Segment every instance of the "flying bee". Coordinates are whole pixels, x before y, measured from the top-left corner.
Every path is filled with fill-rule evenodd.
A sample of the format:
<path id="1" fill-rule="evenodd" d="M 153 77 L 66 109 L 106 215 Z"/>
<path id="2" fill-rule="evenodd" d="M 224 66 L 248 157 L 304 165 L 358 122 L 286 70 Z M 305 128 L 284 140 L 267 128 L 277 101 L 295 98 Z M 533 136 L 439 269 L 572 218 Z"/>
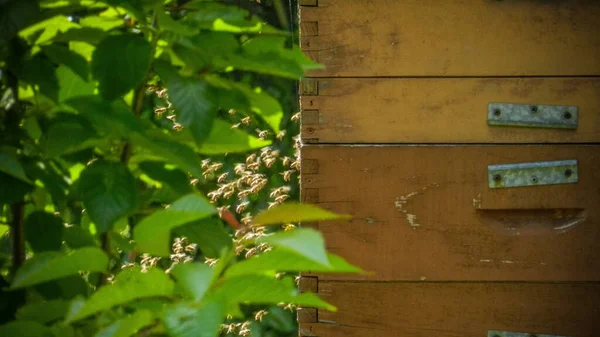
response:
<path id="1" fill-rule="evenodd" d="M 287 231 L 295 229 L 297 227 L 293 224 L 286 224 L 282 225 L 282 226 L 285 232 L 286 231 Z"/>
<path id="2" fill-rule="evenodd" d="M 255 153 L 254 153 L 250 154 L 250 155 L 246 157 L 246 164 L 248 165 L 254 162 L 257 156 Z"/>
<path id="3" fill-rule="evenodd" d="M 239 121 L 242 121 L 240 122 L 246 125 L 249 125 L 251 120 L 249 116 L 248 116 L 244 118 L 243 118 Z"/>
<path id="4" fill-rule="evenodd" d="M 294 122 L 298 122 L 301 118 L 301 112 L 299 112 L 295 114 L 291 117 L 291 121 Z"/>
<path id="5" fill-rule="evenodd" d="M 281 195 L 275 198 L 275 201 L 279 203 L 282 203 L 289 198 L 289 196 L 284 194 L 285 195 Z"/>
<path id="6" fill-rule="evenodd" d="M 160 116 L 167 111 L 167 108 L 165 107 L 156 107 L 154 111 L 157 116 Z"/>
<path id="7" fill-rule="evenodd" d="M 268 130 L 262 130 L 256 129 L 257 133 L 258 133 L 258 137 L 262 140 L 266 139 L 266 138 L 268 135 Z"/>
<path id="8" fill-rule="evenodd" d="M 217 182 L 219 183 L 222 183 L 226 181 L 227 178 L 229 173 L 227 172 L 226 172 L 222 174 L 217 178 Z"/>
<path id="9" fill-rule="evenodd" d="M 239 163 L 234 166 L 234 172 L 238 175 L 242 175 L 246 168 L 244 164 Z"/>
<path id="10" fill-rule="evenodd" d="M 240 127 L 241 123 L 235 123 L 237 124 L 233 124 L 231 127 L 231 129 L 235 129 Z"/>
<path id="11" fill-rule="evenodd" d="M 293 170 L 288 170 L 283 172 L 280 174 L 284 176 L 283 177 L 284 181 L 289 182 L 291 179 L 292 174 L 296 171 Z"/>
<path id="12" fill-rule="evenodd" d="M 236 212 L 239 214 L 243 213 L 249 205 L 249 203 L 250 202 L 246 201 L 241 203 L 236 207 Z"/>
<path id="13" fill-rule="evenodd" d="M 241 191 L 237 194 L 238 198 L 243 198 L 251 194 L 253 192 L 250 190 L 243 190 Z"/>

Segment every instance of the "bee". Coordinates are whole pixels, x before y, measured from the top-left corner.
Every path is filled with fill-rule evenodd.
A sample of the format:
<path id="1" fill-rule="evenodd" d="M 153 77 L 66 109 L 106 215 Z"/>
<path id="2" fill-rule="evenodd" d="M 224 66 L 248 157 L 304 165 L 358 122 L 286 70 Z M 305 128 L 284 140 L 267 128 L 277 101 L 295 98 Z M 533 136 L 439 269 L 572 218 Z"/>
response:
<path id="1" fill-rule="evenodd" d="M 276 159 L 274 158 L 269 158 L 265 159 L 265 165 L 268 169 L 269 168 L 275 163 Z"/>
<path id="2" fill-rule="evenodd" d="M 285 195 L 281 195 L 275 198 L 275 201 L 278 203 L 282 203 L 289 198 L 289 196 L 284 194 Z"/>
<path id="3" fill-rule="evenodd" d="M 243 213 L 249 205 L 249 203 L 250 202 L 246 201 L 241 203 L 236 207 L 236 212 L 239 214 Z"/>
<path id="4" fill-rule="evenodd" d="M 233 115 L 237 113 L 238 112 L 234 109 L 229 109 L 228 112 L 228 114 Z"/>
<path id="5" fill-rule="evenodd" d="M 211 159 L 204 159 L 203 161 L 202 159 L 201 165 L 204 170 L 207 170 L 209 167 L 209 165 L 211 161 Z"/>
<path id="6" fill-rule="evenodd" d="M 252 218 L 251 213 L 246 213 L 243 218 L 242 216 L 241 222 L 245 225 L 247 225 L 251 223 L 252 222 Z"/>
<path id="7" fill-rule="evenodd" d="M 295 114 L 291 117 L 291 121 L 294 122 L 298 122 L 301 118 L 301 112 L 299 112 Z"/>
<path id="8" fill-rule="evenodd" d="M 156 115 L 160 116 L 167 111 L 167 108 L 165 107 L 156 107 L 154 111 Z"/>
<path id="9" fill-rule="evenodd" d="M 297 160 L 292 163 L 291 163 L 290 167 L 298 171 L 300 170 L 301 166 L 301 162 L 298 160 Z"/>
<path id="10" fill-rule="evenodd" d="M 238 175 L 242 175 L 246 169 L 246 166 L 243 164 L 239 163 L 234 166 L 234 172 Z"/>
<path id="11" fill-rule="evenodd" d="M 275 198 L 282 194 L 282 193 L 286 192 L 290 190 L 290 188 L 286 186 L 281 186 L 283 187 L 276 188 L 271 190 L 270 196 L 271 198 Z"/>
<path id="12" fill-rule="evenodd" d="M 231 127 L 231 129 L 235 129 L 240 127 L 241 123 L 235 123 L 237 124 L 233 124 Z"/>
<path id="13" fill-rule="evenodd" d="M 220 191 L 211 191 L 213 192 L 210 192 L 206 195 L 212 200 L 210 201 L 216 202 L 218 199 L 222 194 Z"/>
<path id="14" fill-rule="evenodd" d="M 263 318 L 269 313 L 265 310 L 261 310 L 255 313 L 254 314 L 254 319 L 259 322 L 263 320 Z"/>
<path id="15" fill-rule="evenodd" d="M 283 231 L 287 231 L 295 229 L 297 227 L 293 224 L 285 224 L 283 226 L 282 224 L 282 228 L 285 230 Z"/>
<path id="16" fill-rule="evenodd" d="M 242 121 L 240 122 L 246 125 L 249 125 L 251 120 L 249 116 L 244 118 L 243 118 L 239 121 Z"/>
<path id="17" fill-rule="evenodd" d="M 252 163 L 247 165 L 247 168 L 253 171 L 257 171 L 260 167 L 261 163 L 260 159 L 257 159 L 256 162 Z"/>
<path id="18" fill-rule="evenodd" d="M 241 191 L 237 194 L 238 198 L 243 198 L 251 194 L 253 192 L 250 190 L 243 190 Z"/>
<path id="19" fill-rule="evenodd" d="M 226 172 L 222 174 L 217 178 L 217 182 L 219 183 L 223 183 L 227 178 L 229 173 L 227 172 Z"/>
<path id="20" fill-rule="evenodd" d="M 296 171 L 292 170 L 288 170 L 281 173 L 280 173 L 283 177 L 284 181 L 289 182 L 291 179 L 292 174 Z"/>
<path id="21" fill-rule="evenodd" d="M 291 163 L 292 162 L 292 158 L 291 158 L 287 156 L 286 156 L 282 158 L 281 159 L 284 166 L 289 166 Z"/>
<path id="22" fill-rule="evenodd" d="M 285 136 L 286 135 L 286 131 L 284 130 L 280 131 L 276 136 L 276 137 L 278 140 L 282 140 Z"/>
<path id="23" fill-rule="evenodd" d="M 175 122 L 176 118 L 176 115 L 170 115 L 166 117 L 167 119 L 173 122 Z"/>
<path id="24" fill-rule="evenodd" d="M 250 189 L 251 193 L 255 194 L 259 192 L 262 188 L 263 186 L 259 185 L 261 184 L 257 184 L 253 186 Z"/>
<path id="25" fill-rule="evenodd" d="M 246 165 L 248 165 L 254 162 L 257 156 L 255 153 L 253 153 L 246 157 Z"/>
<path id="26" fill-rule="evenodd" d="M 268 130 L 262 130 L 256 129 L 257 133 L 258 133 L 258 137 L 262 140 L 266 139 L 268 135 Z"/>
<path id="27" fill-rule="evenodd" d="M 156 92 L 156 95 L 160 98 L 165 98 L 167 95 L 167 91 L 166 89 L 162 89 L 162 90 Z"/>
<path id="28" fill-rule="evenodd" d="M 190 185 L 195 186 L 199 181 L 199 179 L 195 178 L 190 181 Z"/>
<path id="29" fill-rule="evenodd" d="M 235 193 L 235 189 L 233 188 L 231 188 L 226 191 L 224 191 L 223 196 L 223 198 L 228 199 Z"/>
<path id="30" fill-rule="evenodd" d="M 269 202 L 268 205 L 268 209 L 271 209 L 276 206 L 280 204 L 276 202 Z"/>
<path id="31" fill-rule="evenodd" d="M 221 163 L 216 163 L 210 166 L 210 170 L 214 171 L 213 172 L 218 170 L 222 168 L 223 166 L 223 164 Z"/>

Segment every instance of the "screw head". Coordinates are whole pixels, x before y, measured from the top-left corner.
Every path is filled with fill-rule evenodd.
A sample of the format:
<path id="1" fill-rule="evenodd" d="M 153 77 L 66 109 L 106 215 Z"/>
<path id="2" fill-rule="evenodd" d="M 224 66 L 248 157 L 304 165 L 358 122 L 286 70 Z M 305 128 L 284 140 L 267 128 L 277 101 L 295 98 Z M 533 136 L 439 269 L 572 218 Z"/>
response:
<path id="1" fill-rule="evenodd" d="M 493 177 L 493 181 L 498 182 L 500 182 L 502 180 L 502 176 L 499 174 L 495 174 Z"/>
<path id="2" fill-rule="evenodd" d="M 571 177 L 573 173 L 571 169 L 566 169 L 564 173 L 565 177 Z"/>
<path id="3" fill-rule="evenodd" d="M 532 176 L 531 178 L 531 182 L 536 183 L 538 182 L 538 180 L 537 176 Z"/>
<path id="4" fill-rule="evenodd" d="M 501 115 L 501 110 L 497 108 L 493 110 L 493 115 L 497 117 Z"/>
<path id="5" fill-rule="evenodd" d="M 571 112 L 567 111 L 565 111 L 563 115 L 563 118 L 569 120 L 567 119 L 571 119 L 572 117 L 572 116 Z"/>
<path id="6" fill-rule="evenodd" d="M 538 111 L 538 107 L 536 106 L 531 106 L 530 109 L 531 113 L 537 113 Z"/>

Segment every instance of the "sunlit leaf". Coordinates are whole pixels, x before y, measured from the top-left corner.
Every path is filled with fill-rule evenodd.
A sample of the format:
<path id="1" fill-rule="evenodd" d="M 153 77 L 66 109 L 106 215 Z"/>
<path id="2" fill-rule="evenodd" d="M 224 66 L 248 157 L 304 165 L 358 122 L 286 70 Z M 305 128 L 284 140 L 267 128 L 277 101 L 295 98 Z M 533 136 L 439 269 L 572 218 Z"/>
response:
<path id="1" fill-rule="evenodd" d="M 211 258 L 219 258 L 223 249 L 231 249 L 233 243 L 231 236 L 226 230 L 223 223 L 220 219 L 212 217 L 203 219 L 186 224 L 175 229 L 173 234 L 179 237 L 185 237 L 191 242 L 197 244 L 204 256 Z"/>
<path id="2" fill-rule="evenodd" d="M 267 140 L 262 140 L 237 129 L 232 129 L 230 124 L 219 119 L 216 119 L 210 132 L 206 140 L 200 146 L 198 150 L 200 153 L 208 155 L 245 152 L 271 145 L 271 141 Z"/>
<path id="3" fill-rule="evenodd" d="M 56 64 L 65 66 L 69 69 L 76 74 L 85 82 L 89 79 L 89 66 L 85 58 L 78 54 L 70 50 L 67 46 L 55 44 L 50 44 L 52 45 L 43 46 L 42 50 L 50 59 L 50 60 Z M 63 85 L 61 82 L 61 86 Z"/>
<path id="4" fill-rule="evenodd" d="M 324 273 L 352 273 L 361 272 L 361 269 L 348 263 L 342 258 L 333 254 L 326 254 L 330 265 L 325 265 L 306 257 L 291 250 L 276 248 L 270 251 L 265 252 L 246 260 L 237 263 L 228 268 L 225 275 L 229 277 L 248 274 L 263 274 L 274 275 L 279 272 L 299 272 L 306 271 Z"/>
<path id="5" fill-rule="evenodd" d="M 153 316 L 151 312 L 146 310 L 140 310 L 127 317 L 119 320 L 102 329 L 95 334 L 94 337 L 127 337 L 131 336 L 135 334 L 142 328 L 150 324 L 153 320 Z"/>
<path id="6" fill-rule="evenodd" d="M 289 231 L 279 232 L 258 239 L 271 245 L 295 252 L 303 256 L 319 263 L 325 266 L 331 267 L 331 265 L 326 252 L 323 238 L 321 233 L 315 230 L 308 228 L 302 228 Z"/>
<path id="7" fill-rule="evenodd" d="M 102 250 L 94 247 L 86 247 L 66 253 L 58 252 L 46 252 L 38 253 L 24 263 L 18 270 L 11 285 L 11 289 L 17 289 L 79 273 L 81 271 L 94 271 L 101 272 L 105 271 L 108 266 L 108 258 Z"/>
<path id="8" fill-rule="evenodd" d="M 159 27 L 164 30 L 170 31 L 179 34 L 183 36 L 191 36 L 197 34 L 199 30 L 183 24 L 175 20 L 168 14 L 163 11 L 165 10 L 156 9 L 156 15 Z"/>
<path id="9" fill-rule="evenodd" d="M 210 286 L 213 278 L 213 269 L 204 263 L 185 263 L 183 264 L 178 264 L 171 273 L 176 278 L 177 284 L 181 286 L 186 293 L 191 296 L 194 301 L 201 301 Z"/>
<path id="10" fill-rule="evenodd" d="M 99 83 L 99 89 L 104 98 L 111 100 L 126 94 L 130 90 L 138 86 L 145 78 L 149 69 L 149 64 L 151 57 L 151 47 L 149 42 L 138 36 L 130 34 L 123 35 L 112 35 L 106 38 L 99 43 L 94 52 L 92 58 L 92 73 L 94 77 Z"/>
<path id="11" fill-rule="evenodd" d="M 99 29 L 104 31 L 108 31 L 110 30 L 124 25 L 124 21 L 122 18 L 114 17 L 100 16 L 93 15 L 82 18 L 80 21 L 80 25 L 84 27 L 91 28 Z"/>
<path id="12" fill-rule="evenodd" d="M 16 316 L 17 320 L 32 321 L 44 324 L 58 319 L 65 316 L 70 305 L 69 301 L 58 299 L 59 300 L 54 300 L 34 303 L 28 304 L 22 307 L 17 311 Z"/>
<path id="13" fill-rule="evenodd" d="M 3 172 L 26 183 L 32 183 L 27 177 L 23 168 L 23 167 L 16 157 L 16 156 L 4 151 L 0 151 L 0 172 Z"/>
<path id="14" fill-rule="evenodd" d="M 314 221 L 333 220 L 348 219 L 349 215 L 339 215 L 310 204 L 305 204 L 291 203 L 279 205 L 268 210 L 265 210 L 256 215 L 253 220 L 253 224 L 262 226 L 279 224 L 289 222 L 305 222 Z"/>
<path id="15" fill-rule="evenodd" d="M 169 256 L 171 251 L 170 246 L 170 233 L 172 229 L 190 222 L 205 218 L 216 213 L 216 208 L 205 198 L 199 194 L 189 194 L 179 199 L 164 210 L 158 211 L 145 218 L 134 227 L 134 236 L 141 251 L 156 256 Z"/>
<path id="16" fill-rule="evenodd" d="M 116 277 L 113 283 L 100 288 L 77 310 L 71 310 L 66 320 L 68 322 L 73 322 L 81 319 L 100 311 L 106 310 L 118 305 L 127 303 L 136 299 L 155 297 L 169 296 L 173 294 L 174 285 L 173 281 L 161 269 L 153 268 L 144 273 L 138 268 L 122 270 Z"/>
<path id="17" fill-rule="evenodd" d="M 51 62 L 42 56 L 42 54 L 36 54 L 34 57 L 26 61 L 20 75 L 22 80 L 31 85 L 35 85 L 41 94 L 46 96 L 54 102 L 58 102 L 59 85 L 54 66 Z"/>
<path id="18" fill-rule="evenodd" d="M 224 317 L 223 309 L 221 304 L 217 302 L 205 302 L 199 307 L 185 303 L 181 303 L 175 304 L 165 309 L 162 319 L 167 330 L 170 336 L 177 337 L 212 337 L 217 336 Z"/>
<path id="19" fill-rule="evenodd" d="M 228 278 L 210 295 L 220 300 L 230 304 L 239 303 L 262 304 L 269 304 L 290 303 L 307 307 L 323 308 L 328 310 L 335 311 L 335 307 L 323 301 L 313 294 L 309 293 L 299 294 L 293 280 L 286 278 L 279 280 L 272 276 L 258 275 L 245 275 Z"/>
<path id="20" fill-rule="evenodd" d="M 78 28 L 79 26 L 69 20 L 67 16 L 62 15 L 58 15 L 37 23 L 21 31 L 19 35 L 32 44 L 41 44 L 49 41 L 55 37 L 60 32 L 64 32 L 72 28 Z"/>

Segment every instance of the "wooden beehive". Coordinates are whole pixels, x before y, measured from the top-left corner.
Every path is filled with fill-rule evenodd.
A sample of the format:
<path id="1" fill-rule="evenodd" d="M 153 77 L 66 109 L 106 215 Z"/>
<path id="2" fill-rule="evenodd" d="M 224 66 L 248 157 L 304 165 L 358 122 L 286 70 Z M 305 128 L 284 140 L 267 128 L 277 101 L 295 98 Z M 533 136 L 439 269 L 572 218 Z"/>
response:
<path id="1" fill-rule="evenodd" d="M 600 1 L 572 0 L 300 0 L 301 45 L 306 54 L 327 68 L 310 73 L 301 85 L 302 131 L 302 200 L 337 212 L 352 214 L 352 220 L 306 224 L 323 232 L 328 249 L 376 275 L 337 275 L 303 274 L 300 289 L 315 292 L 338 307 L 338 312 L 301 308 L 298 314 L 301 336 L 461 337 L 553 335 L 579 337 L 600 336 L 600 24 Z"/>

